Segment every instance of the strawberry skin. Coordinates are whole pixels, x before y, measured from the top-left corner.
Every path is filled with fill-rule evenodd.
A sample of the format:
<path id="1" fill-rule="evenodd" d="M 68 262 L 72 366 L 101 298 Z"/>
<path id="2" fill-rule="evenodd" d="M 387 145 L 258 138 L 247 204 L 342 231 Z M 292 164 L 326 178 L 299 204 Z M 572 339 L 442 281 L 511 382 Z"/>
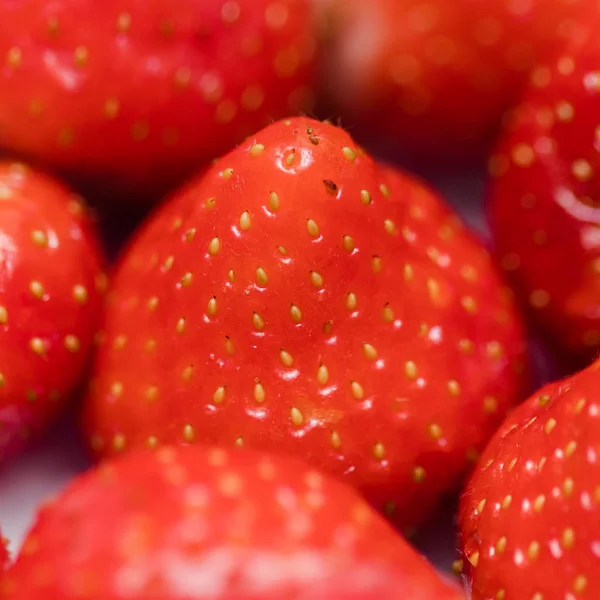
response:
<path id="1" fill-rule="evenodd" d="M 559 53 L 556 61 L 538 68 L 523 103 L 515 112 L 490 163 L 489 209 L 491 225 L 503 266 L 509 272 L 537 321 L 547 329 L 562 346 L 582 355 L 596 355 L 600 345 L 600 245 L 597 239 L 600 161 L 597 114 L 600 110 L 600 41 L 596 35 L 597 27 L 591 27 L 591 34 L 576 39 Z"/>
<path id="2" fill-rule="evenodd" d="M 78 384 L 87 361 L 100 318 L 102 306 L 101 293 L 106 285 L 106 277 L 102 271 L 103 260 L 91 219 L 80 198 L 52 179 L 21 164 L 4 162 L 0 166 L 0 465 L 29 439 L 45 427 Z"/>
<path id="3" fill-rule="evenodd" d="M 592 1 L 538 0 L 531 2 L 504 0 L 384 0 L 369 3 L 362 0 L 313 0 L 325 7 L 332 30 L 327 36 L 325 78 L 333 105 L 344 114 L 346 125 L 361 125 L 360 131 L 366 136 L 384 135 L 402 145 L 414 157 L 415 151 L 425 157 L 435 154 L 443 156 L 445 161 L 473 154 L 494 135 L 502 113 L 514 101 L 526 82 L 530 70 L 559 41 L 573 36 L 582 15 L 592 9 Z"/>
<path id="4" fill-rule="evenodd" d="M 17 559 L 0 585 L 0 598 L 24 600 L 124 600 L 273 600 L 283 598 L 298 600 L 393 600 L 400 597 L 407 600 L 459 600 L 460 594 L 441 580 L 422 558 L 350 488 L 292 460 L 243 450 L 196 447 L 162 448 L 154 452 L 132 453 L 112 463 L 107 463 L 73 481 L 54 503 L 43 508 Z"/>
<path id="5" fill-rule="evenodd" d="M 7 543 L 8 543 L 6 539 L 2 537 L 1 530 L 0 532 L 0 577 L 1 579 L 2 573 L 8 564 L 9 556 L 7 549 Z"/>
<path id="6" fill-rule="evenodd" d="M 598 392 L 600 380 L 600 360 L 569 379 L 546 386 L 514 411 L 491 441 L 463 495 L 460 517 L 467 580 L 473 591 L 472 600 L 513 599 L 534 600 L 595 599 L 600 597 L 600 459 L 600 408 Z"/>
<path id="7" fill-rule="evenodd" d="M 99 179 L 105 184 L 104 177 L 138 192 L 140 184 L 150 191 L 156 183 L 166 186 L 203 162 L 211 161 L 250 133 L 277 118 L 310 106 L 314 44 L 310 29 L 310 11 L 306 0 L 147 0 L 107 0 L 100 3 L 90 0 L 35 0 L 24 3 L 1 0 L 0 22 L 11 24 L 0 33 L 0 53 L 4 62 L 0 74 L 0 146 L 41 160 L 53 167 Z"/>
<path id="8" fill-rule="evenodd" d="M 370 500 L 405 525 L 419 522 L 448 488 L 456 484 L 520 394 L 524 338 L 511 301 L 484 252 L 434 193 L 416 180 L 372 161 L 341 128 L 301 117 L 271 125 L 239 147 L 169 200 L 139 232 L 119 266 L 109 303 L 104 342 L 97 358 L 84 417 L 86 434 L 95 453 L 101 457 L 155 444 L 201 441 L 249 446 L 297 455 L 359 487 Z"/>

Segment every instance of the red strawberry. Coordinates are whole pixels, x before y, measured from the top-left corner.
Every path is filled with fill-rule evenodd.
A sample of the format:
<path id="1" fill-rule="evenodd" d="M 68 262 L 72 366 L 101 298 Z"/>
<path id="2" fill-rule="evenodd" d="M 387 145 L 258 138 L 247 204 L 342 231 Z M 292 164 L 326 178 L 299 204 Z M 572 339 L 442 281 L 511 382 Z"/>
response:
<path id="1" fill-rule="evenodd" d="M 0 530 L 0 576 L 1 576 L 8 563 L 9 556 L 7 549 L 7 539 L 3 538 Z"/>
<path id="2" fill-rule="evenodd" d="M 80 199 L 56 181 L 23 165 L 0 162 L 0 463 L 23 446 L 24 442 L 44 428 L 59 409 L 78 383 L 87 360 L 99 320 L 101 308 L 100 293 L 106 284 L 106 276 L 101 272 L 102 258 L 89 216 Z"/>
<path id="3" fill-rule="evenodd" d="M 600 410 L 598 390 L 600 382 L 600 360 L 586 370 L 564 381 L 548 385 L 513 412 L 492 440 L 464 494 L 461 509 L 461 526 L 468 581 L 473 590 L 472 600 L 511 599 L 536 600 L 572 600 L 600 598 Z"/>
<path id="4" fill-rule="evenodd" d="M 2 600 L 80 600 L 152 600 L 264 600 L 287 598 L 295 600 L 397 600 L 459 600 L 459 593 L 439 579 L 430 565 L 416 554 L 405 541 L 351 489 L 295 461 L 247 451 L 197 447 L 176 449 L 165 447 L 154 453 L 134 453 L 80 477 L 52 504 L 42 510 L 16 562 L 0 586 Z"/>
<path id="5" fill-rule="evenodd" d="M 428 0 L 381 0 L 374 2 L 359 0 L 315 0 L 333 10 L 325 74 L 334 105 L 340 107 L 348 124 L 361 123 L 366 134 L 385 134 L 400 141 L 408 151 L 457 157 L 476 150 L 494 134 L 503 110 L 509 106 L 525 83 L 530 69 L 561 39 L 569 38 L 576 30 L 581 15 L 593 9 L 593 0 Z"/>
<path id="6" fill-rule="evenodd" d="M 169 200 L 138 234 L 118 269 L 106 324 L 106 339 L 99 354 L 86 409 L 85 428 L 94 452 L 104 456 L 159 443 L 203 441 L 251 446 L 297 455 L 359 487 L 377 507 L 384 508 L 403 525 L 420 521 L 449 487 L 454 486 L 519 395 L 523 355 L 522 332 L 511 303 L 485 253 L 432 191 L 406 175 L 374 163 L 341 128 L 301 118 L 274 124 L 253 137 Z"/>
<path id="7" fill-rule="evenodd" d="M 575 40 L 549 67 L 539 67 L 532 85 L 491 160 L 490 210 L 492 226 L 504 268 L 512 274 L 522 294 L 536 314 L 536 318 L 565 346 L 579 353 L 595 354 L 600 346 L 600 243 L 599 232 L 600 168 L 598 114 L 600 109 L 600 41 L 596 34 L 598 28 L 592 28 L 590 36 Z"/>
<path id="8" fill-rule="evenodd" d="M 308 0 L 126 0 L 97 2 L 90 0 L 33 0 L 25 3 L 2 0 L 0 4 L 0 22 L 7 24 L 0 34 L 0 55 L 6 57 L 0 73 L 0 145 L 40 159 L 56 167 L 82 174 L 114 179 L 136 191 L 140 183 L 150 190 L 155 183 L 170 183 L 200 163 L 212 159 L 261 126 L 309 102 L 314 45 L 310 30 Z"/>

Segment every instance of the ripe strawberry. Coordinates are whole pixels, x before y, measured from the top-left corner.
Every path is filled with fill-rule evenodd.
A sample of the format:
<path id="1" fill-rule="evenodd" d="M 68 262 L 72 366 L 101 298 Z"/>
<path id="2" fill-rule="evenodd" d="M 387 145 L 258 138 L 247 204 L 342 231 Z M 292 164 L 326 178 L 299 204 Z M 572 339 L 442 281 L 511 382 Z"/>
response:
<path id="1" fill-rule="evenodd" d="M 155 183 L 168 184 L 203 161 L 209 161 L 258 128 L 310 102 L 314 43 L 311 32 L 308 0 L 127 0 L 95 2 L 90 0 L 35 0 L 25 3 L 0 1 L 0 22 L 9 24 L 0 34 L 0 55 L 6 58 L 0 73 L 0 146 L 41 159 L 54 167 L 102 179 L 106 176 L 137 191 L 140 184 L 151 190 Z"/>
<path id="2" fill-rule="evenodd" d="M 55 502 L 42 510 L 17 560 L 0 585 L 1 599 L 36 600 L 119 600 L 126 598 L 133 600 L 264 600 L 286 598 L 298 600 L 396 600 L 459 599 L 459 594 L 437 576 L 432 568 L 380 517 L 353 490 L 297 462 L 264 454 L 200 447 L 162 448 L 155 453 L 135 453 L 84 475 L 70 485 Z"/>
<path id="3" fill-rule="evenodd" d="M 402 526 L 419 521 L 468 468 L 468 460 L 484 445 L 520 393 L 524 338 L 511 303 L 485 253 L 435 194 L 416 180 L 372 161 L 341 128 L 300 117 L 271 125 L 221 160 L 209 171 L 173 196 L 139 233 L 118 268 L 106 324 L 106 338 L 97 360 L 85 414 L 85 428 L 94 452 L 102 456 L 159 443 L 203 441 L 251 446 L 297 455 L 359 487 L 375 505 L 392 513 Z"/>
<path id="4" fill-rule="evenodd" d="M 329 31 L 327 40 L 325 77 L 333 104 L 346 116 L 345 122 L 354 126 L 358 121 L 367 135 L 384 133 L 394 140 L 398 139 L 410 153 L 441 154 L 445 160 L 476 151 L 495 134 L 502 113 L 516 98 L 526 81 L 531 68 L 560 40 L 573 36 L 583 14 L 592 10 L 593 0 L 452 0 L 381 0 L 374 2 L 359 0 L 314 0 L 328 8 Z"/>
<path id="5" fill-rule="evenodd" d="M 62 405 L 78 383 L 87 360 L 99 319 L 101 307 L 100 293 L 106 284 L 106 276 L 101 272 L 102 258 L 90 218 L 80 199 L 56 181 L 21 164 L 0 162 L 0 463 L 23 446 L 26 441 L 45 427 Z"/>
<path id="6" fill-rule="evenodd" d="M 545 387 L 512 413 L 482 455 L 481 461 L 463 496 L 461 510 L 461 526 L 468 582 L 472 586 L 473 600 L 503 599 L 556 600 L 594 599 L 600 597 L 600 454 L 600 409 L 598 390 L 600 379 L 600 360 L 592 366 L 568 379 Z"/>
<path id="7" fill-rule="evenodd" d="M 598 215 L 600 160 L 598 152 L 599 133 L 597 115 L 600 108 L 600 42 L 593 27 L 590 36 L 575 40 L 550 66 L 540 67 L 522 105 L 517 110 L 490 162 L 492 178 L 490 189 L 490 219 L 504 268 L 513 275 L 514 280 L 540 322 L 565 346 L 578 353 L 596 354 L 600 344 L 600 246 L 598 242 Z"/>

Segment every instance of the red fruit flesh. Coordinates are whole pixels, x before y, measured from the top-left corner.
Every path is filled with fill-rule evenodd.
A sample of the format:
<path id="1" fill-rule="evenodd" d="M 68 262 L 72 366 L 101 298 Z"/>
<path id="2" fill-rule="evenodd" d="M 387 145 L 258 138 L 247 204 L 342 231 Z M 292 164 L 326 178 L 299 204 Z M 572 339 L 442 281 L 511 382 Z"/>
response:
<path id="1" fill-rule="evenodd" d="M 204 176 L 173 196 L 139 232 L 118 268 L 105 327 L 106 339 L 98 355 L 85 413 L 85 429 L 92 448 L 100 456 L 168 442 L 208 441 L 226 445 L 244 445 L 296 455 L 360 488 L 375 505 L 393 515 L 400 525 L 415 524 L 431 511 L 441 494 L 456 484 L 519 395 L 524 346 L 521 328 L 511 303 L 485 253 L 432 191 L 404 174 L 375 164 L 342 129 L 307 118 L 274 124 L 225 157 Z"/>
<path id="2" fill-rule="evenodd" d="M 600 169 L 597 114 L 600 109 L 600 42 L 596 36 L 597 28 L 592 27 L 589 36 L 574 40 L 552 64 L 538 68 L 535 81 L 515 115 L 490 163 L 492 178 L 489 193 L 490 220 L 504 268 L 512 275 L 524 300 L 529 304 L 535 317 L 562 345 L 575 352 L 588 355 L 595 354 L 600 346 L 600 248 L 598 234 L 600 191 L 598 176 Z"/>
<path id="3" fill-rule="evenodd" d="M 363 134 L 370 136 L 383 134 L 414 153 L 443 155 L 445 161 L 476 153 L 495 133 L 503 111 L 514 101 L 527 80 L 530 69 L 553 49 L 558 40 L 569 39 L 577 31 L 581 16 L 592 10 L 592 1 L 539 0 L 535 2 L 497 0 L 381 0 L 374 2 L 359 0 L 315 0 L 329 8 L 333 31 L 328 35 L 326 81 L 335 106 L 339 107 L 345 117 L 345 124 L 354 127 L 358 123 Z"/>
<path id="4" fill-rule="evenodd" d="M 90 217 L 80 198 L 54 180 L 21 164 L 0 162 L 0 465 L 49 423 L 79 382 L 87 360 L 100 319 L 102 290 L 106 285 L 106 277 L 101 270 L 103 261 Z"/>
<path id="5" fill-rule="evenodd" d="M 463 495 L 460 518 L 467 579 L 473 590 L 472 600 L 486 600 L 496 598 L 521 598 L 529 600 L 569 600 L 600 598 L 600 445 L 600 406 L 599 401 L 600 361 L 569 379 L 546 386 L 513 412 L 491 441 Z"/>
<path id="6" fill-rule="evenodd" d="M 308 108 L 314 47 L 310 31 L 310 12 L 306 0 L 238 0 L 232 3 L 221 0 L 107 0 L 100 3 L 89 0 L 36 0 L 25 3 L 0 1 L 0 21 L 9 25 L 0 34 L 0 56 L 7 57 L 0 75 L 3 92 L 0 104 L 0 146 L 29 155 L 61 169 L 81 175 L 106 176 L 137 192 L 140 185 L 151 190 L 156 183 L 171 183 L 193 168 L 214 158 L 258 128 L 292 111 Z"/>
<path id="7" fill-rule="evenodd" d="M 174 449 L 166 447 L 154 453 L 134 453 L 112 464 L 108 463 L 76 480 L 54 503 L 42 510 L 17 560 L 0 586 L 0 597 L 6 600 L 78 600 L 154 600 L 265 600 L 287 598 L 294 600 L 394 600 L 400 597 L 407 600 L 458 600 L 460 595 L 438 577 L 430 565 L 410 548 L 353 490 L 292 460 L 241 451 L 199 447 Z"/>

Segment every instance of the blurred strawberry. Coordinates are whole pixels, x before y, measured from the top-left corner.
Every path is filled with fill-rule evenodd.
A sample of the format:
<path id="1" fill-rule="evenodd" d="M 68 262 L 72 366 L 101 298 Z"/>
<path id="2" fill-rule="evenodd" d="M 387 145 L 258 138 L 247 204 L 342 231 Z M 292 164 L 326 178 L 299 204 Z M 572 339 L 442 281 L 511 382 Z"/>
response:
<path id="1" fill-rule="evenodd" d="M 118 0 L 107 0 L 100 3 L 89 0 L 33 0 L 25 3 L 0 0 L 0 22 L 7 24 L 0 33 L 0 55 L 6 57 L 0 73 L 0 146 L 34 157 L 78 176 L 93 176 L 104 185 L 117 183 L 136 193 L 153 191 L 156 184 L 168 185 L 199 164 L 207 162 L 271 120 L 310 104 L 314 45 L 310 30 L 310 12 L 307 0 Z"/>
<path id="2" fill-rule="evenodd" d="M 203 441 L 251 446 L 297 455 L 359 487 L 375 505 L 404 525 L 419 522 L 435 505 L 441 493 L 457 483 L 520 394 L 524 344 L 519 319 L 486 254 L 432 191 L 406 175 L 374 163 L 341 128 L 301 118 L 275 123 L 219 161 L 211 170 L 174 195 L 150 220 L 133 241 L 118 270 L 108 311 L 105 342 L 100 350 L 86 408 L 85 429 L 95 453 L 104 456 L 161 443 Z"/>
<path id="3" fill-rule="evenodd" d="M 473 600 L 520 598 L 530 600 L 568 600 L 600 598 L 600 462 L 600 360 L 592 366 L 569 379 L 545 387 L 512 413 L 488 446 L 472 479 L 464 492 L 461 513 L 462 544 L 465 555 L 466 573 Z"/>
<path id="4" fill-rule="evenodd" d="M 359 125 L 364 136 L 385 136 L 406 149 L 411 157 L 417 152 L 428 157 L 436 153 L 446 161 L 477 153 L 495 134 L 502 113 L 517 96 L 526 82 L 531 68 L 560 41 L 574 36 L 582 16 L 597 7 L 597 0 L 455 0 L 381 0 L 374 2 L 359 0 L 312 0 L 325 7 L 328 23 L 324 78 L 334 109 L 345 115 L 345 125 Z"/>
<path id="5" fill-rule="evenodd" d="M 460 595 L 436 575 L 434 570 L 351 489 L 291 460 L 243 451 L 199 447 L 173 449 L 166 446 L 155 453 L 136 453 L 84 475 L 70 485 L 54 503 L 44 508 L 0 589 L 1 599 L 36 600 L 120 600 L 126 598 L 133 600 L 265 600 L 287 598 L 298 600 L 431 600 L 459 600 Z"/>
<path id="6" fill-rule="evenodd" d="M 490 220 L 503 266 L 513 277 L 522 295 L 535 314 L 535 318 L 565 347 L 582 354 L 596 354 L 600 345 L 600 154 L 600 133 L 598 115 L 600 111 L 600 40 L 596 37 L 597 27 L 592 27 L 590 36 L 566 47 L 558 60 L 536 70 L 535 81 L 507 128 L 489 166 L 492 177 L 489 193 Z"/>
<path id="7" fill-rule="evenodd" d="M 56 181 L 21 164 L 0 162 L 0 463 L 23 446 L 26 441 L 44 428 L 65 402 L 80 380 L 100 320 L 101 304 L 100 295 L 106 285 L 106 276 L 101 272 L 102 258 L 90 217 L 81 200 Z"/>

